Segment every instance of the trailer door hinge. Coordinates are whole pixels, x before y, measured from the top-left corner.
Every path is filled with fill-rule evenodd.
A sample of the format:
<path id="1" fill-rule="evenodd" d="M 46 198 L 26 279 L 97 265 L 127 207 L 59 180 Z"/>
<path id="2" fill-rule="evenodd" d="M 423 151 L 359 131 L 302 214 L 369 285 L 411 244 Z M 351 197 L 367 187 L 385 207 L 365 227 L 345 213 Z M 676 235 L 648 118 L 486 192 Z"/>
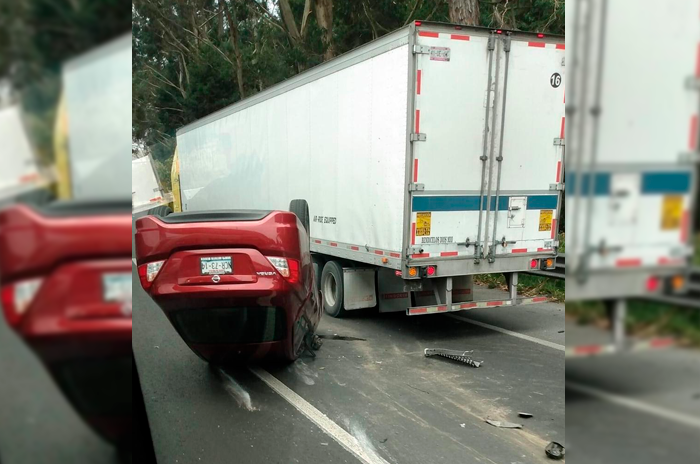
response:
<path id="1" fill-rule="evenodd" d="M 700 78 L 699 78 L 695 76 L 689 76 L 686 80 L 686 89 L 689 90 L 700 90 Z"/>
<path id="2" fill-rule="evenodd" d="M 554 138 L 553 141 L 553 145 L 556 146 L 565 146 L 565 139 L 563 138 Z"/>
<path id="3" fill-rule="evenodd" d="M 426 141 L 426 134 L 424 133 L 411 133 L 410 136 L 410 140 L 411 142 L 418 141 Z"/>
<path id="4" fill-rule="evenodd" d="M 696 152 L 684 152 L 686 153 L 681 153 L 679 156 L 679 161 L 680 163 L 691 164 L 700 163 L 700 153 Z"/>
<path id="5" fill-rule="evenodd" d="M 419 45 L 414 45 L 413 48 L 413 53 L 416 54 L 430 54 L 431 51 L 431 47 L 427 46 Z"/>
<path id="6" fill-rule="evenodd" d="M 423 183 L 413 183 L 409 184 L 409 192 L 418 191 L 424 191 L 425 189 L 425 187 Z"/>
<path id="7" fill-rule="evenodd" d="M 552 191 L 565 191 L 565 184 L 563 183 L 557 183 L 553 184 L 550 184 L 549 186 L 549 190 Z"/>

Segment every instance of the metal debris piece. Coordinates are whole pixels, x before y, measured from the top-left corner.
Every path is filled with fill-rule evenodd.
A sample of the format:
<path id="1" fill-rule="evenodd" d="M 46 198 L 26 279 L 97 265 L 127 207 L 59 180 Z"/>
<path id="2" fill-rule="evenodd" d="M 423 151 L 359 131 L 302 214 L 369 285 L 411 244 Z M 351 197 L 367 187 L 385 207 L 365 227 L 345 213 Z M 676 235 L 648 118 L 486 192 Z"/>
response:
<path id="1" fill-rule="evenodd" d="M 560 460 L 564 458 L 565 454 L 565 447 L 559 443 L 555 442 L 551 442 L 546 446 L 545 451 L 546 455 L 551 459 Z"/>
<path id="2" fill-rule="evenodd" d="M 472 367 L 478 368 L 485 362 L 481 361 L 474 361 L 471 356 L 472 351 L 462 351 L 443 349 L 437 348 L 435 349 L 427 348 L 424 350 L 424 354 L 426 357 L 435 356 L 439 356 L 443 357 L 464 363 Z"/>
<path id="3" fill-rule="evenodd" d="M 520 429 L 523 427 L 522 424 L 518 424 L 505 421 L 499 421 L 491 420 L 487 419 L 486 422 L 496 427 L 503 428 L 516 428 Z"/>
<path id="4" fill-rule="evenodd" d="M 518 415 L 519 417 L 526 418 L 532 418 L 533 416 L 533 414 L 525 412 L 519 412 Z"/>

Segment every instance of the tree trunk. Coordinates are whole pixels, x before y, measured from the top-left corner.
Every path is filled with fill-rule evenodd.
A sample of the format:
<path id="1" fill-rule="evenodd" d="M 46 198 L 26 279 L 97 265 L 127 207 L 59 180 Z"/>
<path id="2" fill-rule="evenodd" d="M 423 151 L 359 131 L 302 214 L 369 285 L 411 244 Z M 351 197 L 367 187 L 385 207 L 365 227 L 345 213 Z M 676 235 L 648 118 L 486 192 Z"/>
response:
<path id="1" fill-rule="evenodd" d="M 289 35 L 291 39 L 294 43 L 300 43 L 301 37 L 295 21 L 291 7 L 288 0 L 279 0 L 279 6 L 282 18 Z"/>
<path id="2" fill-rule="evenodd" d="M 476 26 L 480 25 L 480 19 L 479 4 L 478 0 L 448 0 L 449 6 L 449 16 L 452 23 L 465 25 Z"/>
<path id="3" fill-rule="evenodd" d="M 324 57 L 324 61 L 331 59 L 335 56 L 335 52 L 333 38 L 333 0 L 315 0 L 315 12 L 318 24 L 322 30 L 322 40 L 325 48 Z"/>
<path id="4" fill-rule="evenodd" d="M 227 21 L 229 25 L 229 31 L 230 37 L 234 51 L 236 66 L 236 79 L 238 84 L 240 97 L 241 99 L 245 99 L 245 94 L 243 82 L 242 57 L 240 50 L 239 41 L 238 26 L 234 9 L 233 11 L 227 0 L 223 0 L 220 4 L 226 15 Z"/>

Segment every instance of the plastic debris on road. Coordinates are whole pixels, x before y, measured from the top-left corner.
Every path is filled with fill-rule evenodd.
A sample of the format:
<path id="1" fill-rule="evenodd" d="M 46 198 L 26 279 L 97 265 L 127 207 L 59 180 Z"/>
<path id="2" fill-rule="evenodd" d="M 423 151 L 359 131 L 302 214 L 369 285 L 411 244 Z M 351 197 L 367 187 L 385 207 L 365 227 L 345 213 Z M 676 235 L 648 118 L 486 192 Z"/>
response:
<path id="1" fill-rule="evenodd" d="M 518 424 L 510 422 L 504 421 L 499 421 L 491 420 L 487 419 L 485 422 L 496 427 L 503 428 L 515 428 L 520 429 L 523 427 L 522 424 Z"/>
<path id="2" fill-rule="evenodd" d="M 545 451 L 546 455 L 551 459 L 560 460 L 564 458 L 565 454 L 565 447 L 559 443 L 555 442 L 551 442 L 546 446 Z"/>

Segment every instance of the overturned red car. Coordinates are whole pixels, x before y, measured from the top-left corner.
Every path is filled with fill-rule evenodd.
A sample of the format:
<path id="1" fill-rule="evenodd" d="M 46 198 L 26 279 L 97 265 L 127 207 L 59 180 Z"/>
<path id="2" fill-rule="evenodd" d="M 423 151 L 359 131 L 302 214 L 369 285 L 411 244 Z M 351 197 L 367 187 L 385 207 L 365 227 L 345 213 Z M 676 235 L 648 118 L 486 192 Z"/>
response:
<path id="1" fill-rule="evenodd" d="M 72 405 L 93 429 L 127 453 L 131 446 L 132 368 L 131 334 L 132 328 L 131 285 L 131 205 L 127 203 L 103 203 L 70 201 L 49 203 L 40 207 L 17 204 L 0 211 L 0 291 L 3 314 L 8 324 L 39 357 Z"/>
<path id="2" fill-rule="evenodd" d="M 264 358 L 294 360 L 307 348 L 317 349 L 319 341 L 314 332 L 320 320 L 322 304 L 320 295 L 314 282 L 315 277 L 309 247 L 307 228 L 294 213 L 279 211 L 230 210 L 174 213 L 162 206 L 159 212 L 137 219 L 135 241 L 138 273 L 142 286 L 163 311 L 182 338 L 197 355 L 211 363 L 218 364 Z"/>

